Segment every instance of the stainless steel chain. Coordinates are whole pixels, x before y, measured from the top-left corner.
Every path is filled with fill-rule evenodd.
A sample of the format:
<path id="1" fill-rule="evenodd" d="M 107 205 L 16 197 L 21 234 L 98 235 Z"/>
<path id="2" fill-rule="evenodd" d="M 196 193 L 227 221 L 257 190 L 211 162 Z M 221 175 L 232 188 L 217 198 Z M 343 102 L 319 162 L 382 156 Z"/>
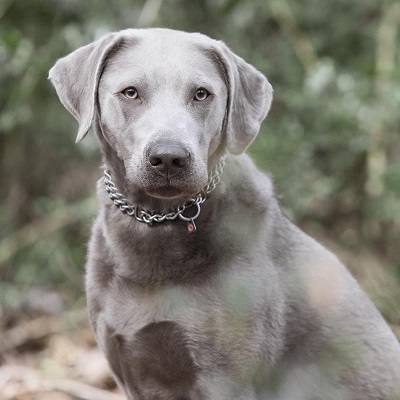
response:
<path id="1" fill-rule="evenodd" d="M 211 173 L 207 184 L 202 191 L 179 206 L 177 208 L 166 213 L 160 212 L 161 213 L 151 212 L 144 209 L 140 209 L 136 206 L 131 205 L 128 201 L 118 190 L 112 180 L 109 170 L 105 169 L 104 172 L 104 181 L 107 193 L 116 206 L 123 212 L 139 221 L 147 224 L 160 223 L 169 220 L 174 220 L 178 218 L 188 223 L 188 228 L 189 232 L 193 232 L 196 230 L 196 226 L 194 222 L 200 214 L 201 206 L 205 201 L 207 197 L 216 187 L 219 184 L 225 163 L 225 156 L 223 156 L 217 165 L 213 169 Z M 195 215 L 188 217 L 183 214 L 187 209 L 196 206 L 196 211 Z"/>

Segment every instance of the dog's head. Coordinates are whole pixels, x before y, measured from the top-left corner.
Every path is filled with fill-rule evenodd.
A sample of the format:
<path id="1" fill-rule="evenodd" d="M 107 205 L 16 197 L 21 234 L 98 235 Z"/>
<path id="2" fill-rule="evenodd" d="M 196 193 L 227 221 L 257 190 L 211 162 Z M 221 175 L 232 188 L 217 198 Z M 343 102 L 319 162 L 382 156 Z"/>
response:
<path id="1" fill-rule="evenodd" d="M 165 29 L 130 29 L 115 33 L 111 33 L 91 44 L 82 47 L 58 61 L 50 71 L 49 77 L 54 85 L 62 103 L 79 122 L 77 141 L 82 140 L 95 120 L 102 135 L 101 141 L 112 147 L 124 165 L 127 179 L 131 185 L 154 197 L 171 198 L 192 195 L 200 191 L 207 181 L 208 172 L 226 148 L 233 154 L 241 154 L 256 137 L 262 121 L 268 113 L 272 99 L 272 88 L 265 77 L 253 67 L 231 52 L 225 44 L 198 33 L 187 33 Z"/>

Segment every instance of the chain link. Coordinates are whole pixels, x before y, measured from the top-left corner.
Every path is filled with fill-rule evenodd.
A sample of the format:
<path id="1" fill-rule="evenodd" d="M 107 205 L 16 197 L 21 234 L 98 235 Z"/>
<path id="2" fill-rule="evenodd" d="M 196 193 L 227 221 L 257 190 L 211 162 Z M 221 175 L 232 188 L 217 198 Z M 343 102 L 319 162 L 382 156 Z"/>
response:
<path id="1" fill-rule="evenodd" d="M 225 156 L 223 156 L 217 165 L 213 168 L 207 184 L 202 191 L 195 196 L 168 213 L 160 213 L 150 212 L 144 209 L 140 209 L 136 206 L 131 205 L 128 201 L 118 190 L 112 180 L 110 172 L 106 169 L 104 171 L 104 181 L 107 193 L 116 206 L 123 212 L 141 222 L 148 224 L 157 223 L 161 223 L 167 220 L 174 220 L 178 217 L 184 221 L 194 221 L 200 214 L 201 206 L 205 201 L 207 197 L 217 186 L 219 184 L 225 163 Z M 186 211 L 184 210 L 195 206 L 197 207 L 196 214 L 191 217 L 187 217 L 182 214 Z"/>

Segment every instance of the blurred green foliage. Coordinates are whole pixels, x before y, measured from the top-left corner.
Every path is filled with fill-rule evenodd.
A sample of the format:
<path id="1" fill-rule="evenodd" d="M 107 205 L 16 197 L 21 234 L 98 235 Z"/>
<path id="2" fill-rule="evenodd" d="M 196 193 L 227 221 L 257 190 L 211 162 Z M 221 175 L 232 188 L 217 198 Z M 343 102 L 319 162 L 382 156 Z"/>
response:
<path id="1" fill-rule="evenodd" d="M 400 271 L 398 248 L 400 225 L 400 95 L 399 40 L 400 2 L 367 0 L 272 0 L 266 1 L 246 0 L 137 0 L 0 0 L 0 197 L 0 302 L 14 303 L 21 293 L 33 286 L 60 286 L 73 297 L 82 290 L 82 269 L 85 245 L 96 206 L 91 200 L 100 157 L 94 138 L 90 136 L 77 146 L 73 143 L 77 124 L 59 102 L 47 79 L 47 72 L 58 58 L 110 31 L 131 27 L 158 26 L 201 32 L 225 41 L 232 49 L 267 75 L 275 90 L 274 104 L 258 138 L 250 150 L 259 166 L 270 171 L 283 198 L 283 204 L 290 216 L 303 225 L 316 224 L 322 231 L 349 246 L 368 246 L 391 267 Z"/>

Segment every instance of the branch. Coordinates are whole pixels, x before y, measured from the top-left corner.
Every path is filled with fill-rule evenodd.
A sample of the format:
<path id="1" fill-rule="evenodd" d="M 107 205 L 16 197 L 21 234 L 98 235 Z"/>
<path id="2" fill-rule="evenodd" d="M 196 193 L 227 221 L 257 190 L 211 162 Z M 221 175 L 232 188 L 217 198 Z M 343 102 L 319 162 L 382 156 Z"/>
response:
<path id="1" fill-rule="evenodd" d="M 94 205 L 95 201 L 94 198 L 90 197 L 78 203 L 58 209 L 39 220 L 26 225 L 10 236 L 4 239 L 0 243 L 0 265 L 5 263 L 11 259 L 19 250 L 38 241 L 48 235 L 71 224 L 81 220 L 83 216 L 87 215 L 88 210 L 94 210 L 95 206 Z"/>
<path id="2" fill-rule="evenodd" d="M 307 37 L 300 29 L 287 0 L 270 0 L 269 3 L 270 8 L 282 30 L 286 35 L 291 43 L 300 61 L 303 65 L 305 70 L 308 72 L 316 64 L 317 58 L 311 42 Z"/>
<path id="3" fill-rule="evenodd" d="M 71 395 L 78 400 L 121 400 L 125 399 L 121 396 L 83 383 L 71 380 L 65 379 L 61 380 L 52 382 L 46 382 L 50 389 L 62 392 Z"/>
<path id="4" fill-rule="evenodd" d="M 21 346 L 30 341 L 38 341 L 49 336 L 57 333 L 61 331 L 65 325 L 65 321 L 73 320 L 76 321 L 85 321 L 87 317 L 87 313 L 86 309 L 82 309 L 78 310 L 74 310 L 63 314 L 64 318 L 62 319 L 56 316 L 49 316 L 41 317 L 21 323 L 14 327 L 5 331 L 0 338 L 0 352 L 5 353 Z"/>
<path id="5" fill-rule="evenodd" d="M 382 117 L 384 104 L 383 106 L 382 102 L 386 90 L 391 81 L 396 66 L 395 63 L 397 47 L 396 44 L 396 36 L 400 20 L 400 3 L 396 2 L 384 6 L 383 15 L 377 33 L 376 66 L 375 88 L 378 102 L 379 102 L 378 109 L 382 111 L 377 116 L 369 134 L 369 142 L 367 154 L 367 173 L 366 192 L 370 198 L 380 197 L 383 193 L 384 189 L 384 176 L 387 165 L 387 161 L 384 143 L 384 129 Z"/>
<path id="6" fill-rule="evenodd" d="M 12 5 L 14 2 L 14 0 L 6 0 L 1 4 L 0 2 L 0 20 L 4 17 L 8 10 Z"/>
<path id="7" fill-rule="evenodd" d="M 155 21 L 158 16 L 163 0 L 147 0 L 143 7 L 136 24 L 137 27 L 144 27 L 153 25 Z"/>
<path id="8" fill-rule="evenodd" d="M 52 380 L 42 378 L 37 371 L 29 367 L 15 366 L 5 366 L 0 368 L 0 392 L 2 395 L 1 399 L 8 400 L 12 400 L 32 397 L 28 395 L 35 395 L 31 398 L 39 398 L 38 395 L 42 395 L 46 393 L 51 393 L 60 392 L 69 395 L 76 400 L 123 400 L 124 398 L 120 395 L 91 386 L 90 385 L 68 379 Z"/>

